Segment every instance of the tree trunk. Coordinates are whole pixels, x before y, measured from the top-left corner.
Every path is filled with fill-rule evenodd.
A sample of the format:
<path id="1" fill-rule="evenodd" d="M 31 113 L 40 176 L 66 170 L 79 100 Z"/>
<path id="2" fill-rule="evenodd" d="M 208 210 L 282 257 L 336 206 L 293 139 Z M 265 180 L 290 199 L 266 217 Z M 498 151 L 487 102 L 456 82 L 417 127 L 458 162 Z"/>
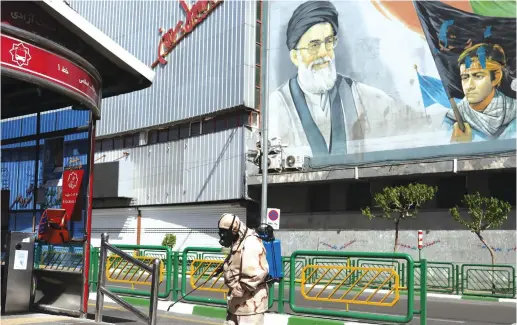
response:
<path id="1" fill-rule="evenodd" d="M 399 225 L 400 219 L 397 219 L 395 222 L 395 237 L 394 248 L 394 252 L 396 252 L 399 244 Z"/>
<path id="2" fill-rule="evenodd" d="M 476 234 L 482 243 L 486 246 L 490 253 L 492 262 L 492 270 L 491 274 L 492 288 L 492 294 L 495 294 L 496 288 L 494 276 L 494 267 L 493 267 L 495 264 L 495 254 L 493 250 L 487 243 L 480 233 L 476 233 Z"/>

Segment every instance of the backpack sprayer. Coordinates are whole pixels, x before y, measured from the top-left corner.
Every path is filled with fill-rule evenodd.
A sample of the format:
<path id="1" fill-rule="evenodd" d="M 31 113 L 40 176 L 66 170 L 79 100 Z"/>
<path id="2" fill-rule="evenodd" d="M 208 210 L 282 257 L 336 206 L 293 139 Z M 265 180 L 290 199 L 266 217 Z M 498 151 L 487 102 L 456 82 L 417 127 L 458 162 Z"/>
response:
<path id="1" fill-rule="evenodd" d="M 265 282 L 269 285 L 272 283 L 279 282 L 284 276 L 280 241 L 275 239 L 272 226 L 265 224 L 261 224 L 256 230 L 258 238 L 262 239 L 266 252 L 266 257 L 269 267 L 269 273 Z M 168 311 L 177 303 L 185 298 L 207 283 L 216 276 L 218 276 L 223 270 L 223 266 L 231 256 L 229 253 L 223 262 L 217 269 L 212 276 L 207 279 L 202 285 L 192 290 L 180 299 L 169 306 L 167 310 Z"/>
<path id="2" fill-rule="evenodd" d="M 282 260 L 281 249 L 281 245 L 280 241 L 275 239 L 272 226 L 265 224 L 261 224 L 256 230 L 258 237 L 262 239 L 264 246 L 266 250 L 266 258 L 269 266 L 269 270 L 268 279 L 266 282 L 279 282 L 284 276 L 283 265 Z"/>

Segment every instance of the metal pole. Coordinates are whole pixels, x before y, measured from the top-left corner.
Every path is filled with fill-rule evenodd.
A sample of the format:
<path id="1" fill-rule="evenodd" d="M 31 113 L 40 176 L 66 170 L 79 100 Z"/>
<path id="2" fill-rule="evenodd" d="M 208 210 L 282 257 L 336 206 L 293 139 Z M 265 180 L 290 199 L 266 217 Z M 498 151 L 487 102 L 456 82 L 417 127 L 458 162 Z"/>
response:
<path id="1" fill-rule="evenodd" d="M 152 276 L 151 295 L 151 299 L 149 309 L 149 325 L 156 325 L 157 321 L 157 313 L 158 293 L 159 289 L 160 267 L 160 263 L 161 263 L 160 259 L 154 259 L 152 267 Z"/>
<path id="2" fill-rule="evenodd" d="M 260 107 L 261 113 L 261 119 L 262 143 L 261 147 L 263 155 L 262 158 L 262 184 L 261 207 L 261 223 L 267 223 L 267 210 L 268 202 L 267 204 L 268 186 L 268 153 L 269 149 L 268 142 L 268 115 L 266 102 L 267 94 L 266 90 L 268 86 L 267 77 L 265 73 L 261 77 L 262 84 L 261 90 L 264 92 L 261 94 L 261 103 Z M 263 17 L 262 19 L 263 24 L 260 25 L 262 29 L 261 34 L 264 39 L 260 42 L 267 47 L 267 36 L 268 34 L 264 24 L 268 25 L 267 22 L 267 17 Z M 267 51 L 263 50 L 260 54 L 262 57 L 261 62 L 265 63 L 260 70 L 263 71 L 268 67 L 268 58 Z M 261 6 L 264 7 L 269 5 L 269 1 L 261 1 Z M 268 12 L 267 8 L 262 9 L 262 15 L 267 14 Z"/>
<path id="3" fill-rule="evenodd" d="M 267 128 L 266 123 L 267 125 L 267 115 L 266 110 L 264 104 L 261 111 L 262 137 L 262 142 L 261 146 L 262 152 L 262 184 L 261 207 L 261 223 L 267 223 L 267 209 L 268 203 L 267 205 L 268 173 L 268 152 L 269 148 L 268 147 Z"/>
<path id="4" fill-rule="evenodd" d="M 34 180 L 33 195 L 33 232 L 37 231 L 36 230 L 36 224 L 38 221 L 36 218 L 36 212 L 38 196 L 38 191 L 39 173 L 40 139 L 39 137 L 40 135 L 41 116 L 40 113 L 37 113 L 37 128 L 36 133 L 37 137 L 36 144 L 35 170 Z"/>
<path id="5" fill-rule="evenodd" d="M 102 322 L 102 315 L 104 299 L 104 295 L 102 291 L 105 287 L 105 283 L 107 251 L 105 243 L 109 242 L 109 235 L 105 233 L 101 233 L 101 239 L 100 254 L 99 267 L 98 278 L 96 303 L 95 320 L 97 322 Z"/>
<path id="6" fill-rule="evenodd" d="M 88 135 L 89 144 L 88 145 L 88 189 L 87 205 L 86 220 L 84 221 L 85 239 L 83 250 L 84 255 L 83 258 L 83 278 L 82 303 L 81 307 L 83 315 L 87 315 L 88 308 L 89 294 L 90 259 L 91 237 L 93 195 L 94 164 L 95 139 L 96 125 L 96 121 L 92 112 L 90 112 Z"/>
<path id="7" fill-rule="evenodd" d="M 424 231 L 420 230 L 418 232 L 418 244 L 419 258 L 419 262 L 422 258 L 423 240 L 423 232 Z"/>
<path id="8" fill-rule="evenodd" d="M 421 261 L 420 259 L 420 325 L 426 325 L 427 309 L 427 261 L 426 259 L 422 259 Z"/>

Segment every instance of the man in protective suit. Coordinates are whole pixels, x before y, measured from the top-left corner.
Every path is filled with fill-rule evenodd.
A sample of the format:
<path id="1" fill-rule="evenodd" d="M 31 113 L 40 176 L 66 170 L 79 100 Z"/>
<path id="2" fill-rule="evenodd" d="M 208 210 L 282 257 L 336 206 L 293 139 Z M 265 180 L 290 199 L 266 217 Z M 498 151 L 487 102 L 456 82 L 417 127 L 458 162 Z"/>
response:
<path id="1" fill-rule="evenodd" d="M 269 267 L 266 257 L 266 251 L 262 242 L 255 231 L 247 227 L 236 215 L 230 214 L 223 214 L 218 224 L 221 245 L 230 249 L 229 255 L 226 259 L 223 266 L 224 280 L 229 289 L 228 298 L 226 325 L 264 325 L 264 314 L 268 308 L 268 287 L 266 280 L 269 273 Z"/>

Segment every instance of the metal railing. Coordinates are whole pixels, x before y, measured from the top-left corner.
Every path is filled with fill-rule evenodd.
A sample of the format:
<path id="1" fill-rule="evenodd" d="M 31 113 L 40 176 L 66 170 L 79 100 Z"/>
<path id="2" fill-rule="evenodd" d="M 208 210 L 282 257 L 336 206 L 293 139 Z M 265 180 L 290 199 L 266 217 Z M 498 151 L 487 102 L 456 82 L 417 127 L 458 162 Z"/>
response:
<path id="1" fill-rule="evenodd" d="M 278 314 L 285 314 L 287 305 L 296 314 L 314 315 L 336 318 L 347 318 L 398 323 L 407 323 L 419 315 L 421 325 L 426 324 L 426 296 L 429 291 L 488 297 L 510 298 L 515 296 L 515 268 L 510 265 L 454 264 L 454 263 L 418 261 L 412 259 L 410 255 L 403 253 L 376 253 L 313 251 L 296 251 L 289 257 L 283 257 L 285 277 L 270 287 L 269 294 L 269 309 L 276 305 Z M 189 247 L 180 252 L 172 252 L 169 247 L 129 245 L 112 245 L 132 255 L 160 258 L 167 267 L 162 270 L 163 283 L 158 293 L 159 297 L 168 298 L 175 302 L 181 299 L 187 302 L 226 306 L 225 294 L 227 290 L 221 275 L 214 276 L 216 268 L 223 262 L 225 256 L 219 248 Z M 132 278 L 132 269 L 114 258 L 113 268 L 126 273 L 127 282 L 112 286 L 107 282 L 102 283 L 104 288 L 108 287 L 112 293 L 127 294 L 148 298 L 154 293 L 149 291 L 149 287 L 136 277 Z M 106 263 L 92 272 L 106 271 Z M 91 254 L 99 254 L 97 250 L 93 249 Z M 400 313 L 400 309 L 404 309 L 404 314 Z M 137 291 L 132 286 L 138 286 Z M 95 288 L 96 282 L 91 283 Z"/>
<path id="2" fill-rule="evenodd" d="M 106 233 L 102 233 L 101 239 L 99 267 L 97 289 L 97 297 L 95 315 L 95 322 L 102 322 L 102 316 L 104 304 L 104 294 L 120 305 L 137 316 L 149 325 L 157 325 L 157 308 L 161 260 L 155 258 L 151 266 L 128 254 L 116 247 L 109 244 L 109 237 Z M 133 263 L 143 270 L 151 273 L 151 286 L 149 310 L 149 314 L 145 316 L 145 314 L 110 291 L 106 286 L 106 267 L 108 256 L 108 250 L 119 256 L 123 260 Z"/>
<path id="3" fill-rule="evenodd" d="M 291 271 L 289 279 L 289 297 L 288 302 L 291 310 L 296 313 L 333 317 L 389 322 L 394 323 L 409 323 L 415 315 L 420 315 L 420 325 L 426 325 L 427 297 L 427 262 L 425 258 L 416 264 L 410 255 L 402 253 L 378 253 L 311 251 L 294 251 L 290 258 L 290 269 L 295 270 L 297 258 L 305 258 L 313 261 L 318 258 L 314 264 L 305 266 L 301 273 L 301 294 L 303 299 L 331 303 L 343 303 L 347 309 L 333 308 L 329 304 L 316 308 L 302 306 L 297 303 L 296 290 L 296 274 Z M 354 311 L 349 311 L 348 305 L 369 305 L 373 307 L 392 307 L 399 301 L 400 291 L 400 280 L 396 265 L 398 261 L 404 262 L 407 282 L 407 306 L 405 315 L 393 315 Z M 376 265 L 367 267 L 363 266 L 355 267 L 351 266 L 350 259 L 360 259 L 372 261 L 377 261 Z M 417 295 L 415 291 L 414 275 L 416 268 L 420 268 L 420 282 L 422 289 Z M 323 288 L 313 295 L 308 294 L 325 278 Z M 415 309 L 415 296 L 419 296 L 419 310 Z M 342 260 L 344 265 L 338 265 L 338 259 Z M 325 258 L 324 265 L 317 264 Z M 338 291 L 340 298 L 333 298 Z M 311 278 L 312 285 L 305 282 Z M 314 277 L 319 269 L 321 274 Z M 279 297 L 280 305 L 284 301 Z M 283 289 L 279 289 L 279 294 L 282 294 Z M 392 282 L 391 289 L 387 283 Z M 325 279 L 329 274 L 333 274 L 329 278 Z M 332 289 L 329 284 L 335 284 Z M 328 262 L 328 260 L 332 261 L 332 265 Z M 389 263 L 388 267 L 383 265 Z"/>

